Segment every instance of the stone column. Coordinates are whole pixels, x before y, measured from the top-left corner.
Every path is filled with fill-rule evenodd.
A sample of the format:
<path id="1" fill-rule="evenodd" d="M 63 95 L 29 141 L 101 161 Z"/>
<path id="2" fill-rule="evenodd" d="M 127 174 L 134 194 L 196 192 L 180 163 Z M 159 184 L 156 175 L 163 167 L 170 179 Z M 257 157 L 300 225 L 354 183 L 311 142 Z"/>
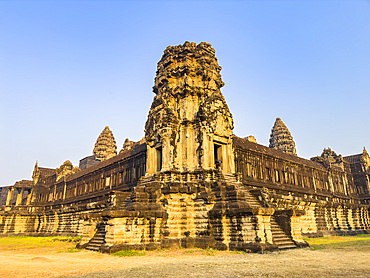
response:
<path id="1" fill-rule="evenodd" d="M 171 158 L 172 160 L 171 149 L 170 140 L 169 136 L 168 131 L 167 132 L 162 134 L 162 170 L 160 171 L 167 171 L 171 169 Z"/>
<path id="2" fill-rule="evenodd" d="M 226 170 L 230 173 L 235 173 L 235 167 L 234 154 L 233 149 L 232 140 L 229 140 L 229 141 L 226 147 L 227 157 L 227 163 L 228 169 Z"/>
<path id="3" fill-rule="evenodd" d="M 24 192 L 24 188 L 21 188 L 19 192 L 19 188 L 18 191 L 18 196 L 17 194 L 16 204 L 14 205 L 18 206 L 22 205 L 23 194 Z"/>
<path id="4" fill-rule="evenodd" d="M 28 193 L 26 205 L 30 205 L 32 198 L 32 193 L 33 191 L 29 189 L 29 193 Z"/>
<path id="5" fill-rule="evenodd" d="M 156 151 L 154 147 L 152 147 L 147 144 L 147 159 L 146 174 L 149 175 L 153 175 L 156 171 L 155 155 L 155 151 Z"/>
<path id="6" fill-rule="evenodd" d="M 65 200 L 66 196 L 66 185 L 65 176 L 64 178 L 64 185 L 63 196 L 63 200 Z"/>
<path id="7" fill-rule="evenodd" d="M 6 206 L 10 206 L 12 205 L 12 201 L 14 194 L 14 187 L 12 187 L 8 189 L 8 193 L 6 202 Z"/>

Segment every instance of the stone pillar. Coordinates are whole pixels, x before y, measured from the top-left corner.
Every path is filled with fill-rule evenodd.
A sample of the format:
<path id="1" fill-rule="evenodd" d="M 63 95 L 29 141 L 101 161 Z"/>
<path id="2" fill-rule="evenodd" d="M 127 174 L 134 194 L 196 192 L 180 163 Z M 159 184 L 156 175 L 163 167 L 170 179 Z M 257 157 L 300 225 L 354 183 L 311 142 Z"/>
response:
<path id="1" fill-rule="evenodd" d="M 66 196 L 66 183 L 64 179 L 64 185 L 63 196 L 63 200 L 65 200 Z M 64 178 L 65 180 L 65 177 Z"/>
<path id="2" fill-rule="evenodd" d="M 18 191 L 18 196 L 17 194 L 16 204 L 14 205 L 18 206 L 22 205 L 23 194 L 24 192 L 24 188 L 21 188 L 19 192 L 19 188 Z"/>
<path id="3" fill-rule="evenodd" d="M 226 147 L 227 163 L 227 172 L 230 173 L 235 173 L 235 166 L 234 157 L 234 153 L 233 149 L 232 140 L 229 140 L 232 142 L 226 145 Z"/>
<path id="4" fill-rule="evenodd" d="M 14 194 L 14 187 L 12 187 L 8 189 L 8 193 L 6 202 L 6 206 L 10 206 L 12 205 L 12 201 Z"/>
<path id="5" fill-rule="evenodd" d="M 161 171 L 167 171 L 171 169 L 171 162 L 172 158 L 171 151 L 170 139 L 167 133 L 165 134 L 163 134 L 162 141 L 162 167 Z"/>
<path id="6" fill-rule="evenodd" d="M 275 209 L 271 208 L 253 208 L 253 213 L 257 221 L 256 230 L 256 234 L 259 239 L 260 239 L 260 243 L 268 243 L 273 244 L 271 229 L 271 225 L 270 220 L 275 211 Z"/>
<path id="7" fill-rule="evenodd" d="M 293 240 L 294 241 L 299 245 L 307 245 L 307 243 L 303 240 L 301 232 L 302 229 L 300 221 L 301 217 L 301 216 L 305 214 L 305 211 L 303 210 L 297 210 L 293 209 L 291 215 L 290 221 L 291 231 L 291 236 Z"/>
<path id="8" fill-rule="evenodd" d="M 30 205 L 32 198 L 32 190 L 29 190 L 29 195 L 28 193 L 26 205 Z"/>
<path id="9" fill-rule="evenodd" d="M 156 151 L 154 147 L 152 147 L 147 144 L 147 151 L 146 174 L 148 175 L 152 175 L 156 172 L 155 165 L 156 167 L 155 158 L 155 151 Z"/>

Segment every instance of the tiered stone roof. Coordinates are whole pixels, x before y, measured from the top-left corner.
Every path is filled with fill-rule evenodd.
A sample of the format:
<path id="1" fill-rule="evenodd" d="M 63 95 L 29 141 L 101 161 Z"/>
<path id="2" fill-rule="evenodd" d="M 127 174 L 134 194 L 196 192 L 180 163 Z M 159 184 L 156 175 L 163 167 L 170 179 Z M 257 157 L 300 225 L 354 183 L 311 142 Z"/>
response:
<path id="1" fill-rule="evenodd" d="M 99 160 L 103 161 L 117 155 L 117 148 L 115 139 L 112 132 L 107 125 L 105 128 L 99 136 L 95 144 L 95 146 L 93 152 L 96 158 Z"/>
<path id="2" fill-rule="evenodd" d="M 296 152 L 295 143 L 291 134 L 286 126 L 280 118 L 277 118 L 273 127 L 271 131 L 270 139 L 269 142 L 270 142 L 269 147 L 275 149 L 282 151 L 289 154 L 297 155 Z"/>

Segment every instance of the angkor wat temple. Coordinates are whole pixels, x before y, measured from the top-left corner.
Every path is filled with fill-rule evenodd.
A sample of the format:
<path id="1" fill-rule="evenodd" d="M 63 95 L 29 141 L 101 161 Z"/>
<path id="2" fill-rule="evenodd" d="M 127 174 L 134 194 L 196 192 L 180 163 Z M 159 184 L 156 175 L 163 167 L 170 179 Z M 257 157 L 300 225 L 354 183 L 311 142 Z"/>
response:
<path id="1" fill-rule="evenodd" d="M 258 144 L 252 135 L 243 139 L 232 134 L 234 120 L 220 89 L 224 85 L 214 50 L 209 43 L 187 43 L 167 48 L 158 64 L 153 90 L 155 94 L 145 126 L 145 136 L 140 142 L 133 142 L 127 139 L 118 154 L 114 135 L 107 126 L 97 140 L 92 155 L 80 160 L 80 167 L 74 167 L 68 160 L 57 169 L 43 168 L 35 165 L 32 180 L 24 180 L 3 188 L 0 200 L 3 204 L 0 214 L 0 235 L 81 235 L 79 247 L 106 252 L 113 252 L 124 249 L 150 249 L 174 247 L 193 247 L 256 251 L 281 249 L 307 245 L 303 237 L 366 233 L 370 230 L 369 214 L 370 196 L 370 158 L 365 148 L 360 154 L 344 157 L 327 148 L 321 155 L 309 160 L 297 156 L 293 137 L 281 119 L 277 118 L 271 134 L 269 147 Z"/>

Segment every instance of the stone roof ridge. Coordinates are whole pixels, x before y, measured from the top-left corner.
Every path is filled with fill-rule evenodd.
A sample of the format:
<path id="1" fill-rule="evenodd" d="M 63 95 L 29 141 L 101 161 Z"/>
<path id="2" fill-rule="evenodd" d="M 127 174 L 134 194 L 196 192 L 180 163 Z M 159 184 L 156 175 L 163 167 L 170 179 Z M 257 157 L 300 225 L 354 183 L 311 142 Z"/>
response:
<path id="1" fill-rule="evenodd" d="M 370 157 L 365 147 L 364 146 L 362 153 L 353 155 L 345 156 L 342 158 L 346 161 L 352 164 L 353 163 L 359 163 L 363 162 L 370 161 Z"/>
<path id="2" fill-rule="evenodd" d="M 310 167 L 314 167 L 315 168 L 324 170 L 325 169 L 322 164 L 318 163 L 317 162 L 288 153 L 262 145 L 258 143 L 252 142 L 244 138 L 241 138 L 233 134 L 233 138 L 234 146 L 238 146 L 251 150 L 265 154 L 266 154 L 289 161 L 306 165 Z"/>
<path id="3" fill-rule="evenodd" d="M 67 177 L 66 176 L 66 181 L 70 181 L 98 170 L 108 166 L 118 161 L 127 159 L 128 157 L 133 156 L 141 152 L 146 151 L 146 143 L 141 143 L 139 144 L 134 144 L 133 148 L 128 151 L 121 152 L 117 155 L 105 160 L 100 163 L 91 166 L 83 170 L 82 170 L 75 172 Z"/>
<path id="4" fill-rule="evenodd" d="M 310 159 L 325 166 L 327 168 L 331 168 L 335 167 L 342 170 L 343 171 L 345 167 L 344 168 L 344 164 L 345 160 L 341 154 L 338 155 L 338 154 L 329 147 L 328 148 L 324 148 L 322 154 L 319 156 L 317 156 Z"/>
<path id="5" fill-rule="evenodd" d="M 55 168 L 54 168 L 38 167 L 39 171 L 40 169 L 40 174 L 43 175 L 51 175 L 55 174 L 56 170 Z"/>
<path id="6" fill-rule="evenodd" d="M 295 143 L 292 136 L 290 132 L 284 123 L 281 119 L 282 118 L 277 117 L 273 127 L 271 131 L 269 143 L 269 147 L 278 150 L 285 152 L 290 154 L 297 155 L 295 145 Z"/>
<path id="7" fill-rule="evenodd" d="M 33 181 L 31 180 L 23 180 L 15 182 L 14 187 L 20 187 L 31 188 L 33 184 Z"/>
<path id="8" fill-rule="evenodd" d="M 99 136 L 96 142 L 93 151 L 94 156 L 95 155 L 96 159 L 103 161 L 116 155 L 117 155 L 117 147 L 115 139 L 112 132 L 109 128 L 110 127 L 106 126 Z"/>

